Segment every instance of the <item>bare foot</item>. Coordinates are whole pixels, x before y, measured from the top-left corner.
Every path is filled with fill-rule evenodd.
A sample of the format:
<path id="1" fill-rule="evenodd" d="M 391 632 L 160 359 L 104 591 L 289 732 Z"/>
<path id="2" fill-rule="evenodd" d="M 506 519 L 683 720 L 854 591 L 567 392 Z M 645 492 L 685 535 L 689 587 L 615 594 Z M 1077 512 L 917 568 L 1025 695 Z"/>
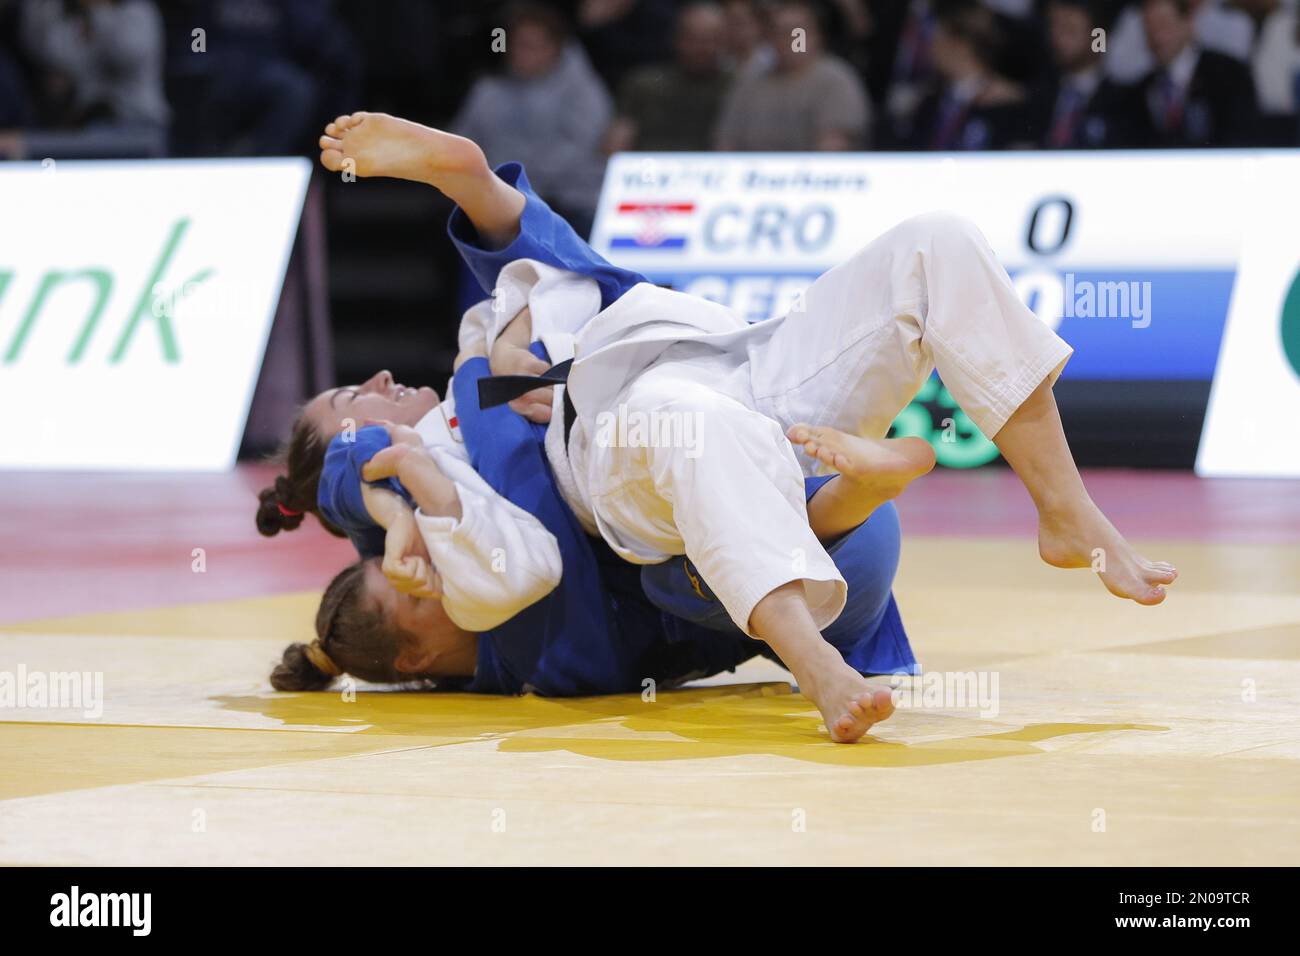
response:
<path id="1" fill-rule="evenodd" d="M 824 672 L 816 676 L 806 675 L 801 679 L 796 675 L 800 692 L 811 699 L 817 706 L 833 741 L 839 743 L 852 743 L 857 741 L 875 724 L 887 719 L 895 709 L 889 689 L 873 687 L 858 673 L 842 661 L 835 661 Z"/>
<path id="2" fill-rule="evenodd" d="M 867 506 L 866 514 L 885 501 L 897 497 L 910 482 L 932 470 L 935 464 L 935 454 L 929 443 L 921 438 L 876 439 L 859 437 L 825 426 L 814 426 L 798 423 L 788 429 L 787 436 L 792 442 L 803 447 L 805 453 L 838 472 Z"/>
<path id="3" fill-rule="evenodd" d="M 479 175 L 487 166 L 481 149 L 471 140 L 382 113 L 357 112 L 349 115 L 340 116 L 327 126 L 319 141 L 321 150 L 320 161 L 325 168 L 335 172 L 349 170 L 359 177 L 383 176 L 421 182 L 446 190 L 447 181 Z"/>
<path id="4" fill-rule="evenodd" d="M 1175 581 L 1179 573 L 1170 563 L 1147 561 L 1136 552 L 1093 502 L 1087 500 L 1078 507 L 1058 512 L 1040 512 L 1039 543 L 1040 555 L 1046 563 L 1059 568 L 1095 568 L 1102 582 L 1111 593 L 1147 606 L 1160 604 L 1166 598 L 1166 587 Z"/>

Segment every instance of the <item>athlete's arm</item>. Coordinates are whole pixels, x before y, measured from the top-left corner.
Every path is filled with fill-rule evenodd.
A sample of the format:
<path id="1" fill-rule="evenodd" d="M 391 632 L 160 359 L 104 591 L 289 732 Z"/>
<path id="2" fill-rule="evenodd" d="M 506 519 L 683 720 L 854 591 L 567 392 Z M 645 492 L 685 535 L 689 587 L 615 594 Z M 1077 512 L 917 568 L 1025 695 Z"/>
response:
<path id="1" fill-rule="evenodd" d="M 606 308 L 634 286 L 647 280 L 641 274 L 615 266 L 603 258 L 532 190 L 522 164 L 506 163 L 496 169 L 494 179 L 514 190 L 524 202 L 517 219 L 517 235 L 504 247 L 498 244 L 503 231 L 487 236 L 481 234 L 474 219 L 482 214 L 476 207 L 474 217 L 463 205 L 453 211 L 448 223 L 448 233 L 460 254 L 486 294 L 490 294 L 503 267 L 517 259 L 531 259 L 590 278 L 598 284 L 601 296 L 601 308 Z"/>
<path id="2" fill-rule="evenodd" d="M 502 250 L 510 246 L 519 237 L 526 198 L 522 192 L 496 174 L 484 163 L 481 173 L 467 179 L 463 185 L 459 182 L 447 184 L 443 191 L 463 214 L 484 251 Z"/>
<path id="3" fill-rule="evenodd" d="M 382 568 L 384 574 L 398 591 L 417 597 L 437 597 L 440 592 L 440 585 L 420 536 L 412 509 L 400 496 L 386 489 L 363 483 L 361 487 L 362 500 L 372 519 L 385 530 L 384 549 Z"/>
<path id="4" fill-rule="evenodd" d="M 468 463 L 442 450 L 404 444 L 397 438 L 393 446 L 373 456 L 365 471 L 368 480 L 397 480 L 419 506 L 414 513 L 415 526 L 437 573 L 436 582 L 448 617 L 465 629 L 479 633 L 496 627 L 552 591 L 561 579 L 562 563 L 557 540 L 539 520 L 493 490 Z"/>
<path id="5" fill-rule="evenodd" d="M 530 309 L 524 308 L 495 339 L 489 357 L 491 372 L 496 375 L 538 375 L 547 370 L 551 364 L 530 351 L 533 335 Z M 547 386 L 530 391 L 509 403 L 511 409 L 531 421 L 544 424 L 549 423 L 552 416 L 553 387 Z"/>

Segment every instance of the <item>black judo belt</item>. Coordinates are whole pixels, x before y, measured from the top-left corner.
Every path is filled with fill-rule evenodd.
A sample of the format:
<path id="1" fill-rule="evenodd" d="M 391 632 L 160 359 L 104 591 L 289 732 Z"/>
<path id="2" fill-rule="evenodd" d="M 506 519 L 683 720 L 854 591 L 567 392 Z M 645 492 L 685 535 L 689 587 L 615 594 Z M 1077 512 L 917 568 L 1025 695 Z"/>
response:
<path id="1" fill-rule="evenodd" d="M 569 359 L 554 365 L 539 375 L 495 375 L 482 377 L 478 381 L 478 393 L 480 408 L 485 410 L 508 403 L 537 388 L 566 384 L 573 360 Z M 566 386 L 563 393 L 564 437 L 566 450 L 570 434 L 576 418 L 576 411 L 569 397 L 569 391 Z"/>

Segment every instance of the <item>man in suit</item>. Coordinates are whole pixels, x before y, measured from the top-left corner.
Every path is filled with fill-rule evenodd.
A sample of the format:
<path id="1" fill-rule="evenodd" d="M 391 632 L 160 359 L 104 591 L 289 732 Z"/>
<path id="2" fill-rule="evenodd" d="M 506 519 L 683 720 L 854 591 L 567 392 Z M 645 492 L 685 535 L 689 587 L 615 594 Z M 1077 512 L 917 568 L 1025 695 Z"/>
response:
<path id="1" fill-rule="evenodd" d="M 937 9 L 930 53 L 940 85 L 922 100 L 911 120 L 901 124 L 895 133 L 899 142 L 907 148 L 941 150 L 976 150 L 1001 149 L 1025 139 L 1027 116 L 1024 89 L 998 73 L 995 66 L 1002 41 L 995 18 L 987 9 L 970 2 L 956 2 Z"/>
<path id="2" fill-rule="evenodd" d="M 1152 147 L 1228 147 L 1257 145 L 1257 97 L 1248 66 L 1228 56 L 1204 49 L 1195 41 L 1195 8 L 1191 0 L 1145 0 L 1142 13 L 1148 44 L 1157 67 L 1143 79 L 1140 87 L 1145 107 L 1143 144 Z"/>
<path id="3" fill-rule="evenodd" d="M 1050 0 L 1047 10 L 1049 41 L 1057 80 L 1037 98 L 1034 106 L 1037 147 L 1047 149 L 1088 149 L 1132 146 L 1139 119 L 1133 107 L 1137 97 L 1134 89 L 1122 86 L 1105 76 L 1101 65 L 1102 51 L 1093 36 L 1094 30 L 1106 28 L 1107 19 L 1097 0 Z"/>

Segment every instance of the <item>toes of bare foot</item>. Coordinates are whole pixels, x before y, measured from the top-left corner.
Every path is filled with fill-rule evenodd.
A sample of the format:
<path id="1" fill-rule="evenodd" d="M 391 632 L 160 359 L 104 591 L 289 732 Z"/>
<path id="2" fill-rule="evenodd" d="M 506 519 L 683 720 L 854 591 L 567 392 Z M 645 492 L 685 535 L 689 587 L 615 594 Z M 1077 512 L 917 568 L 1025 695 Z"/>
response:
<path id="1" fill-rule="evenodd" d="M 848 702 L 846 712 L 827 726 L 833 741 L 840 743 L 852 743 L 857 741 L 875 724 L 888 718 L 894 711 L 892 696 L 889 690 L 881 688 L 869 688 Z"/>
<path id="2" fill-rule="evenodd" d="M 320 162 L 326 169 L 336 173 L 341 170 L 343 157 L 342 153 L 336 149 L 325 149 L 320 154 Z"/>
<path id="3" fill-rule="evenodd" d="M 895 707 L 891 691 L 884 688 L 875 688 L 870 691 L 871 708 L 876 722 L 886 719 L 893 714 Z"/>
<path id="4" fill-rule="evenodd" d="M 847 743 L 856 741 L 866 731 L 859 729 L 861 721 L 850 714 L 845 714 L 835 721 L 832 727 L 828 728 L 833 741 L 839 743 Z"/>
<path id="5" fill-rule="evenodd" d="M 1144 606 L 1154 606 L 1163 602 L 1167 596 L 1167 592 L 1163 586 L 1155 586 L 1150 588 L 1145 592 L 1134 597 L 1133 600 L 1137 603 Z"/>
<path id="6" fill-rule="evenodd" d="M 818 456 L 820 460 L 835 472 L 843 472 L 847 470 L 849 463 L 848 459 L 843 454 L 826 449 L 824 449 L 822 454 Z"/>
<path id="7" fill-rule="evenodd" d="M 1178 574 L 1177 570 L 1171 567 L 1165 567 L 1153 566 L 1148 573 L 1148 579 L 1157 581 L 1163 584 L 1172 584 L 1177 578 Z"/>

